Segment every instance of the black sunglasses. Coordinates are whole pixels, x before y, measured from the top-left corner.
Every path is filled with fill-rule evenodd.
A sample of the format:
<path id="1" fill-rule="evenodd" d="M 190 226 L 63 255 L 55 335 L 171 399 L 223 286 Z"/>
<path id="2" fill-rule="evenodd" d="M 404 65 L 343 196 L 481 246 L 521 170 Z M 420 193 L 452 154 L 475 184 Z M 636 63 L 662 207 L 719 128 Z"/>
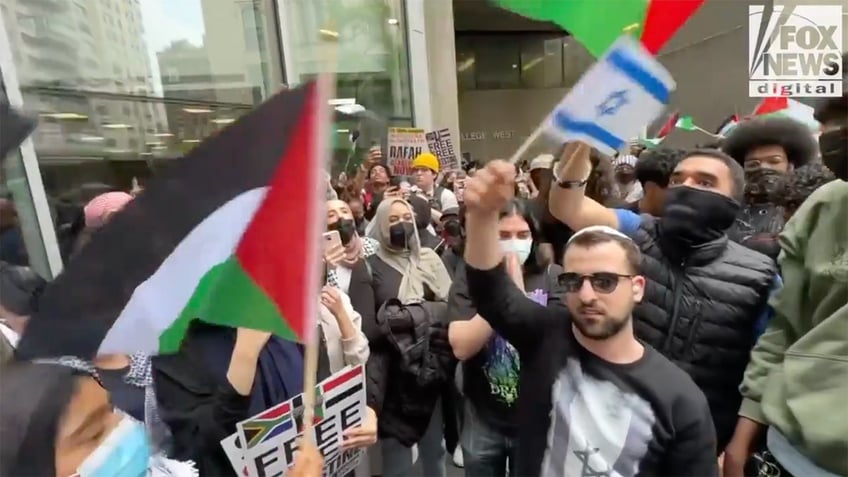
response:
<path id="1" fill-rule="evenodd" d="M 595 292 L 607 294 L 613 292 L 621 279 L 631 279 L 636 275 L 627 275 L 608 272 L 598 272 L 593 274 L 583 275 L 571 272 L 567 272 L 559 275 L 558 280 L 559 285 L 565 289 L 567 293 L 577 293 L 582 287 L 584 281 L 588 279 L 592 288 Z"/>

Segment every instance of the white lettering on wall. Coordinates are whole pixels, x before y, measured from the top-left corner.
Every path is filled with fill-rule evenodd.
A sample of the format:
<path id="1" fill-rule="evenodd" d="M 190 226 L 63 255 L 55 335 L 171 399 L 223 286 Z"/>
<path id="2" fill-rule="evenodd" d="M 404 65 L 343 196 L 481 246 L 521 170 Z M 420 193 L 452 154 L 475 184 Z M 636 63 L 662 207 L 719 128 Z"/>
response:
<path id="1" fill-rule="evenodd" d="M 516 134 L 516 130 L 499 130 L 497 131 L 492 131 L 488 133 L 485 131 L 477 131 L 462 133 L 461 137 L 463 141 L 475 141 L 486 140 L 488 135 L 491 135 L 491 138 L 496 140 L 513 139 Z"/>

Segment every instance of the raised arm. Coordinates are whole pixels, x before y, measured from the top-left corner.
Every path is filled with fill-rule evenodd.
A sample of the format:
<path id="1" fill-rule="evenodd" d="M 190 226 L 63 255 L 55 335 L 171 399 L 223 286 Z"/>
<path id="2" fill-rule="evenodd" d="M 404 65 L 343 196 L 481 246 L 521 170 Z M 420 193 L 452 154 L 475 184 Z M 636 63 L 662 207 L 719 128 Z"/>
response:
<path id="1" fill-rule="evenodd" d="M 463 361 L 475 357 L 492 337 L 494 333 L 492 328 L 487 321 L 479 315 L 469 295 L 465 265 L 461 263 L 454 278 L 448 303 L 448 310 L 450 321 L 448 333 L 450 343 L 455 356 L 458 360 Z"/>
<path id="2" fill-rule="evenodd" d="M 468 182 L 465 193 L 465 203 L 467 207 L 465 256 L 467 267 L 466 272 L 470 297 L 477 308 L 478 314 L 490 324 L 493 329 L 523 354 L 532 351 L 534 345 L 546 328 L 551 315 L 546 308 L 532 301 L 515 284 L 506 271 L 498 241 L 497 231 L 499 210 L 514 196 L 515 167 L 503 161 L 493 161 L 474 175 Z"/>
<path id="3" fill-rule="evenodd" d="M 579 230 L 587 226 L 604 225 L 619 229 L 619 220 L 614 210 L 606 207 L 585 195 L 586 183 L 592 170 L 590 155 L 590 147 L 580 142 L 574 142 L 567 145 L 557 166 L 554 182 L 551 187 L 549 199 L 549 207 L 552 215 L 573 230 Z M 570 182 L 572 186 L 567 188 L 559 184 L 563 182 Z"/>

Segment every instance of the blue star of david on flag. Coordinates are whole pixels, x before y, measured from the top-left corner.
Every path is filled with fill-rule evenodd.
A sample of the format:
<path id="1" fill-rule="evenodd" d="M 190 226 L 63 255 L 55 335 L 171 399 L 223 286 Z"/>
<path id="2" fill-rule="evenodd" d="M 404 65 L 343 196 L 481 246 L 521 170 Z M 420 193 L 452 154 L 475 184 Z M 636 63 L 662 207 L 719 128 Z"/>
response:
<path id="1" fill-rule="evenodd" d="M 662 114 L 676 85 L 671 75 L 640 43 L 628 36 L 623 36 L 590 68 L 551 113 L 546 122 L 546 133 L 563 142 L 580 140 L 596 148 L 605 154 L 611 155 L 626 146 L 630 138 L 637 137 L 644 128 Z"/>
<path id="2" fill-rule="evenodd" d="M 626 90 L 620 90 L 612 93 L 600 104 L 596 108 L 598 116 L 613 115 L 628 102 Z"/>

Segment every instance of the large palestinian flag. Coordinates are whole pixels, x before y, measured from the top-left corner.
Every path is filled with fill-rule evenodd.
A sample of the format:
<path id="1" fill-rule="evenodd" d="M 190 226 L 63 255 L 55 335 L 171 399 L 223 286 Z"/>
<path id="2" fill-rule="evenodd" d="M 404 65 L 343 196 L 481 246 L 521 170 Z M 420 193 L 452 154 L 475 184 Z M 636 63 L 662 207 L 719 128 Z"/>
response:
<path id="1" fill-rule="evenodd" d="M 19 353 L 25 358 L 70 354 L 88 359 L 98 353 L 123 353 L 139 351 L 164 353 L 176 351 L 191 320 L 270 331 L 286 339 L 305 341 L 314 333 L 319 280 L 318 251 L 321 224 L 323 151 L 326 101 L 319 98 L 317 83 L 280 93 L 170 165 L 168 170 L 151 182 L 145 190 L 102 229 L 47 289 L 20 343 Z"/>
<path id="2" fill-rule="evenodd" d="M 493 0 L 496 5 L 535 20 L 553 22 L 565 29 L 585 47 L 593 56 L 600 58 L 622 34 L 629 34 L 639 39 L 648 51 L 656 55 L 675 33 L 698 9 L 705 0 L 617 0 L 613 2 L 609 0 Z"/>

